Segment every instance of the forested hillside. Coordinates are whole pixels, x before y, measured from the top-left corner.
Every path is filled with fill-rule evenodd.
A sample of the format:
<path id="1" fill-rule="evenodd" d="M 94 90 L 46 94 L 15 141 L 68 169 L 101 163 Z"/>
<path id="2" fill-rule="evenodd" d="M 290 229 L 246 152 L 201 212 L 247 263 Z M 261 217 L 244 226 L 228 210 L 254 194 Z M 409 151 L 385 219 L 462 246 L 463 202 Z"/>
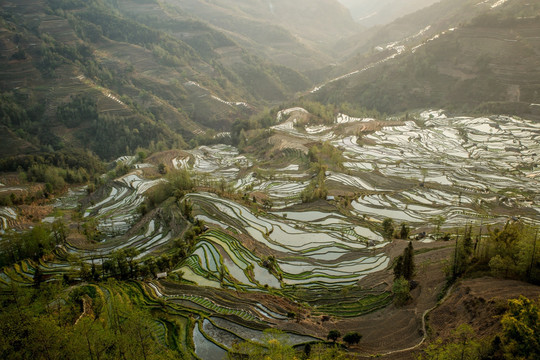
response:
<path id="1" fill-rule="evenodd" d="M 184 146 L 185 142 L 213 130 L 226 130 L 237 117 L 245 117 L 266 104 L 282 100 L 309 86 L 309 81 L 294 70 L 267 62 L 239 46 L 226 35 L 189 16 L 183 15 L 180 9 L 151 0 L 132 2 L 127 13 L 119 1 L 27 0 L 14 2 L 2 1 L 0 47 L 3 70 L 0 79 L 2 95 L 2 143 L 4 155 L 61 149 L 68 146 L 87 148 L 105 159 L 133 152 L 139 147 L 159 149 Z M 148 10 L 143 17 L 133 16 L 132 11 Z"/>

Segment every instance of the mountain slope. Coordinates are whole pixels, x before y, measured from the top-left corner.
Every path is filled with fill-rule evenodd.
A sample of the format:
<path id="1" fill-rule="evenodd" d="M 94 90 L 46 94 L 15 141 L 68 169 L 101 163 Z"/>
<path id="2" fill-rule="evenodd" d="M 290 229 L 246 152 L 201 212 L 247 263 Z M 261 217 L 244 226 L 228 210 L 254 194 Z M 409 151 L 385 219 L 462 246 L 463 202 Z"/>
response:
<path id="1" fill-rule="evenodd" d="M 383 47 L 397 45 L 415 46 L 424 41 L 451 28 L 456 28 L 467 23 L 475 17 L 488 11 L 492 11 L 491 5 L 498 0 L 490 0 L 480 3 L 475 0 L 443 0 L 432 5 L 395 20 L 388 24 L 371 28 L 363 32 L 356 34 L 349 38 L 336 43 L 335 49 L 341 51 L 343 60 L 349 60 L 353 57 L 371 52 L 378 47 Z"/>
<path id="2" fill-rule="evenodd" d="M 443 107 L 447 109 L 488 112 L 504 112 L 521 114 L 536 113 L 539 100 L 540 86 L 540 43 L 536 34 L 540 33 L 540 6 L 526 1 L 514 1 L 494 7 L 498 2 L 485 4 L 484 10 L 468 23 L 417 42 L 406 42 L 381 49 L 381 54 L 391 55 L 379 64 L 365 69 L 339 81 L 332 82 L 315 93 L 314 98 L 322 102 L 348 101 L 389 113 L 393 113 L 421 107 Z M 370 57 L 360 56 L 353 59 L 342 69 L 342 73 L 351 72 L 355 63 L 367 62 Z M 523 17 L 524 12 L 530 16 Z"/>
<path id="3" fill-rule="evenodd" d="M 183 138 L 190 139 L 212 130 L 226 130 L 237 117 L 249 117 L 256 107 L 282 100 L 309 86 L 308 80 L 293 70 L 264 61 L 241 47 L 225 35 L 190 17 L 177 18 L 178 11 L 153 0 L 141 0 L 130 4 L 130 9 L 152 9 L 162 25 L 152 27 L 153 18 L 147 16 L 143 22 L 122 11 L 122 2 L 89 1 L 69 0 L 1 1 L 0 61 L 3 69 L 0 75 L 0 88 L 8 102 L 3 108 L 1 124 L 13 130 L 3 132 L 1 141 L 14 141 L 13 136 L 29 141 L 42 150 L 53 150 L 67 146 L 84 147 L 107 159 L 134 151 L 138 147 L 158 147 L 183 146 Z M 65 107 L 69 116 L 59 117 L 59 111 Z M 25 146 L 30 153 L 34 147 Z"/>

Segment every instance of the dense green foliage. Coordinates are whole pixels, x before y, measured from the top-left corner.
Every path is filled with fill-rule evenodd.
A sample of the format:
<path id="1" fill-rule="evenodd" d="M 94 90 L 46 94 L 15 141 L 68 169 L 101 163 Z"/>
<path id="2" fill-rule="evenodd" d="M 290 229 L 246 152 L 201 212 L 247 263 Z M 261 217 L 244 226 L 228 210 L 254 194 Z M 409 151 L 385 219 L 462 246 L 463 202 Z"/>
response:
<path id="1" fill-rule="evenodd" d="M 394 303 L 398 306 L 402 306 L 406 304 L 411 298 L 410 291 L 410 282 L 402 277 L 401 277 L 394 280 L 393 284 L 392 291 L 394 295 Z"/>
<path id="2" fill-rule="evenodd" d="M 18 7 L 7 8 L 1 14 L 7 30 L 6 41 L 14 40 L 18 50 L 10 58 L 18 61 L 4 64 L 13 76 L 2 87 L 0 106 L 0 123 L 11 130 L 9 139 L 23 139 L 16 145 L 28 153 L 57 150 L 69 146 L 88 149 L 107 160 L 133 152 L 139 147 L 155 150 L 186 147 L 182 137 L 210 141 L 215 133 L 205 134 L 208 126 L 227 131 L 234 118 L 247 118 L 254 113 L 255 107 L 224 102 L 220 98 L 257 104 L 284 99 L 294 92 L 306 89 L 310 85 L 304 76 L 291 69 L 269 63 L 245 51 L 226 35 L 200 21 L 176 16 L 177 7 L 149 2 L 134 3 L 135 7 L 153 4 L 159 9 L 156 14 L 147 16 L 113 1 L 72 1 L 52 0 L 32 10 L 34 15 L 21 17 Z M 222 61 L 222 53 L 215 51 L 224 47 L 239 48 L 240 56 L 233 61 Z M 40 25 L 45 13 L 60 25 L 58 29 Z M 27 83 L 27 74 L 36 78 Z"/>
<path id="3" fill-rule="evenodd" d="M 316 163 L 314 167 L 317 175 L 313 179 L 306 188 L 303 189 L 300 195 L 302 202 L 306 203 L 314 201 L 318 199 L 325 199 L 328 193 L 328 191 L 325 183 L 326 175 L 326 166 Z"/>
<path id="4" fill-rule="evenodd" d="M 488 359 L 487 345 L 475 337 L 474 331 L 470 326 L 463 324 L 453 331 L 452 336 L 446 343 L 442 339 L 438 339 L 427 347 L 424 351 L 424 353 L 417 357 L 418 360 L 429 359 L 449 360 L 458 359 L 468 359 L 473 360 Z"/>
<path id="5" fill-rule="evenodd" d="M 415 269 L 414 256 L 414 251 L 412 246 L 412 242 L 409 242 L 408 246 L 404 250 L 403 254 L 397 257 L 394 264 L 394 275 L 395 279 L 403 278 L 410 281 L 414 274 Z"/>
<path id="6" fill-rule="evenodd" d="M 0 96 L 0 123 L 9 127 L 24 129 L 29 129 L 31 121 L 36 121 L 43 110 L 43 107 L 38 104 L 31 104 L 31 105 L 25 102 L 28 95 L 23 93 L 2 92 Z"/>
<path id="7" fill-rule="evenodd" d="M 404 250 L 403 253 L 396 258 L 393 266 L 394 278 L 393 289 L 395 305 L 401 306 L 405 304 L 410 298 L 411 281 L 415 273 L 414 252 L 411 240 L 408 245 Z"/>
<path id="8" fill-rule="evenodd" d="M 0 195 L 0 205 L 7 205 L 29 203 L 41 199 L 64 189 L 67 184 L 81 184 L 96 180 L 98 175 L 104 170 L 103 163 L 92 154 L 76 149 L 67 148 L 54 152 L 49 152 L 37 153 L 33 155 L 23 155 L 6 157 L 0 160 L 0 172 L 17 172 L 20 180 L 23 184 L 36 182 L 44 184 L 43 188 L 32 192 L 8 193 Z"/>
<path id="9" fill-rule="evenodd" d="M 21 233 L 11 231 L 3 235 L 0 244 L 0 267 L 10 265 L 25 259 L 32 259 L 36 260 L 49 253 L 58 245 L 63 243 L 62 238 L 58 238 L 53 235 L 51 227 L 46 225 L 38 225 L 27 232 Z"/>
<path id="10" fill-rule="evenodd" d="M 333 146 L 328 142 L 324 142 L 316 144 L 309 149 L 308 155 L 311 163 L 316 164 L 316 166 L 320 168 L 324 166 L 329 169 L 333 170 L 342 169 L 344 159 L 342 151 Z"/>
<path id="11" fill-rule="evenodd" d="M 1 306 L 3 310 L 0 314 L 0 357 L 6 359 L 172 359 L 178 356 L 158 342 L 152 331 L 153 321 L 148 311 L 111 292 L 110 297 L 106 297 L 104 290 L 93 285 L 68 289 L 53 282 L 35 290 L 31 288 L 20 288 L 14 285 L 0 295 Z M 115 286 L 112 282 L 108 286 Z"/>
<path id="12" fill-rule="evenodd" d="M 79 95 L 74 98 L 68 103 L 60 105 L 57 109 L 57 119 L 65 124 L 69 128 L 80 126 L 82 124 L 95 122 L 98 118 L 98 113 L 97 106 L 94 100 L 90 98 L 81 96 Z"/>
<path id="13" fill-rule="evenodd" d="M 385 239 L 392 239 L 394 232 L 394 224 L 393 219 L 389 218 L 386 218 L 382 223 L 382 233 Z"/>
<path id="14" fill-rule="evenodd" d="M 362 337 L 362 335 L 357 332 L 349 332 L 343 336 L 343 341 L 350 345 L 358 344 L 360 341 Z"/>
<path id="15" fill-rule="evenodd" d="M 33 168 L 42 166 L 66 169 L 83 170 L 90 174 L 95 175 L 104 169 L 102 162 L 93 155 L 77 149 L 66 149 L 60 151 L 17 156 L 7 157 L 0 159 L 0 171 L 6 172 L 23 171 L 28 171 Z M 69 182 L 76 182 L 71 181 L 67 178 L 64 179 Z"/>
<path id="16" fill-rule="evenodd" d="M 535 302 L 520 295 L 519 299 L 509 300 L 509 308 L 502 318 L 501 322 L 502 326 L 502 348 L 506 359 L 523 359 L 530 360 L 540 358 L 540 298 Z"/>

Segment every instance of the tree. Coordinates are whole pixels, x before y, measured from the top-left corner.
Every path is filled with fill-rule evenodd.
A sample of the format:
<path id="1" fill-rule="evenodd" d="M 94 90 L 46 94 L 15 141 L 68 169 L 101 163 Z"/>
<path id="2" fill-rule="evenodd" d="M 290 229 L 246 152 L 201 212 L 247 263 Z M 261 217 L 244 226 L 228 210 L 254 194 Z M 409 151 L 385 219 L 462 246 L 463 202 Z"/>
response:
<path id="1" fill-rule="evenodd" d="M 394 280 L 392 292 L 393 291 L 394 296 L 394 303 L 398 306 L 402 306 L 406 304 L 410 298 L 410 286 L 409 281 L 402 277 Z"/>
<path id="2" fill-rule="evenodd" d="M 403 276 L 403 255 L 399 255 L 396 259 L 395 262 L 393 270 L 394 270 L 394 279 L 397 279 Z"/>
<path id="3" fill-rule="evenodd" d="M 68 229 L 66 225 L 62 219 L 58 219 L 53 222 L 51 229 L 52 229 L 52 231 L 53 235 L 57 244 L 61 244 L 65 243 L 67 237 L 68 231 Z"/>
<path id="4" fill-rule="evenodd" d="M 382 222 L 383 230 L 383 237 L 388 240 L 388 239 L 392 239 L 394 231 L 394 223 L 392 219 L 391 218 L 387 218 Z"/>
<path id="5" fill-rule="evenodd" d="M 522 359 L 531 360 L 540 358 L 540 299 L 535 302 L 521 295 L 518 299 L 509 300 L 509 309 L 503 316 L 501 320 L 502 328 L 502 345 L 507 358 L 512 359 Z"/>
<path id="6" fill-rule="evenodd" d="M 404 240 L 408 239 L 410 231 L 410 229 L 406 222 L 401 224 L 400 235 L 400 239 L 404 239 Z"/>
<path id="7" fill-rule="evenodd" d="M 463 242 L 463 248 L 466 255 L 469 256 L 471 255 L 473 250 L 472 231 L 472 226 L 466 226 L 465 229 L 464 237 Z"/>
<path id="8" fill-rule="evenodd" d="M 92 280 L 97 282 L 98 281 L 100 280 L 100 273 L 97 268 L 96 264 L 93 262 L 92 261 L 91 270 L 91 276 Z"/>
<path id="9" fill-rule="evenodd" d="M 179 170 L 169 171 L 166 177 L 169 182 L 170 186 L 172 187 L 173 193 L 177 193 L 180 195 L 187 191 L 191 191 L 195 185 L 194 181 L 191 178 L 189 172 L 185 169 L 181 169 Z M 179 199 L 181 196 L 177 196 Z"/>
<path id="10" fill-rule="evenodd" d="M 438 339 L 427 347 L 424 351 L 425 352 L 417 357 L 417 360 L 429 360 L 433 359 L 442 360 L 477 360 L 484 359 L 486 354 L 484 353 L 486 348 L 475 336 L 474 330 L 468 324 L 462 324 L 454 330 L 448 342 L 444 342 L 440 339 Z"/>
<path id="11" fill-rule="evenodd" d="M 411 280 L 414 274 L 415 269 L 414 258 L 414 251 L 411 240 L 409 243 L 403 254 L 403 267 L 402 271 L 403 273 L 403 277 L 407 280 Z"/>
<path id="12" fill-rule="evenodd" d="M 167 166 L 163 163 L 159 163 L 158 166 L 158 172 L 163 175 L 166 174 L 167 174 L 168 170 Z"/>
<path id="13" fill-rule="evenodd" d="M 438 216 L 433 217 L 430 219 L 432 223 L 436 226 L 436 234 L 439 234 L 440 232 L 441 226 L 446 222 L 446 218 L 445 217 L 441 215 L 436 215 Z"/>
<path id="14" fill-rule="evenodd" d="M 81 260 L 79 272 L 79 276 L 82 280 L 87 281 L 93 280 L 92 279 L 92 275 L 91 270 L 89 266 L 86 262 L 82 261 Z"/>
<path id="15" fill-rule="evenodd" d="M 343 339 L 349 346 L 354 344 L 358 344 L 363 336 L 358 333 L 359 332 L 348 332 L 343 338 Z"/>
<path id="16" fill-rule="evenodd" d="M 335 343 L 337 340 L 337 339 L 341 337 L 341 333 L 337 330 L 333 329 L 335 330 L 330 330 L 327 336 L 328 341 L 329 340 L 331 340 Z"/>
<path id="17" fill-rule="evenodd" d="M 35 270 L 33 280 L 33 284 L 34 288 L 39 289 L 41 284 L 43 280 L 43 274 L 39 265 L 37 265 Z"/>
<path id="18" fill-rule="evenodd" d="M 190 201 L 186 199 L 183 203 L 182 210 L 183 215 L 185 216 L 188 221 L 193 221 L 193 205 Z"/>
<path id="19" fill-rule="evenodd" d="M 77 354 L 77 358 L 88 359 L 98 359 L 102 358 L 105 352 L 114 346 L 115 338 L 113 333 L 108 329 L 100 321 L 96 321 L 90 317 L 84 317 L 79 320 L 74 327 L 72 336 L 70 340 L 70 345 L 69 349 L 70 353 Z"/>
<path id="20" fill-rule="evenodd" d="M 291 311 L 288 311 L 287 314 L 287 318 L 292 320 L 296 318 L 296 313 Z"/>

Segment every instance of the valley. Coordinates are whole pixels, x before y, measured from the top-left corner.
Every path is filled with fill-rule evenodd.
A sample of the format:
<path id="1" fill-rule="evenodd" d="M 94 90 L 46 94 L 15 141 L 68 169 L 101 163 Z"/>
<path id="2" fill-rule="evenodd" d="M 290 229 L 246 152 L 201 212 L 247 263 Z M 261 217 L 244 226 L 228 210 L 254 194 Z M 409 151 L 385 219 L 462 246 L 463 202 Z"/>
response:
<path id="1" fill-rule="evenodd" d="M 367 1 L 308 0 L 290 1 L 199 0 L 1 0 L 0 15 L 0 357 L 8 359 L 320 359 L 464 359 L 535 359 L 540 353 L 538 346 L 540 259 L 538 232 L 540 228 L 540 149 L 539 4 L 525 0 L 419 0 L 403 6 L 392 0 L 370 5 Z"/>

